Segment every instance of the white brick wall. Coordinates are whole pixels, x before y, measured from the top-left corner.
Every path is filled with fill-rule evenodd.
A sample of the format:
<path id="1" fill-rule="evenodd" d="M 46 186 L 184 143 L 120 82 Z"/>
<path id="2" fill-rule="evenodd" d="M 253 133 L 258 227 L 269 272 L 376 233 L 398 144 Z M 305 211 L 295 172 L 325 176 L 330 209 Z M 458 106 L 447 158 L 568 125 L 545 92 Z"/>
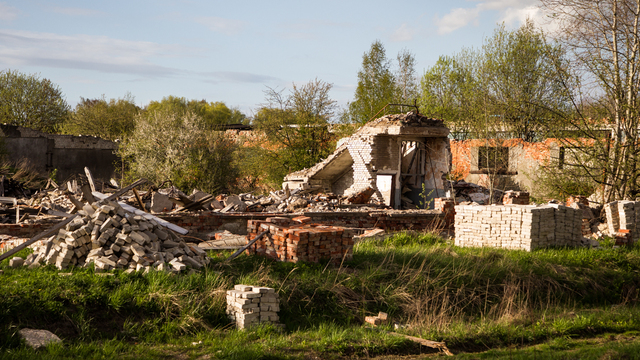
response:
<path id="1" fill-rule="evenodd" d="M 530 251 L 537 248 L 552 246 L 576 246 L 581 243 L 582 235 L 581 231 L 582 219 L 580 210 L 556 204 L 536 207 L 532 205 L 509 205 L 497 206 L 461 205 L 456 206 L 455 225 L 455 245 L 463 247 L 488 247 L 525 250 Z"/>

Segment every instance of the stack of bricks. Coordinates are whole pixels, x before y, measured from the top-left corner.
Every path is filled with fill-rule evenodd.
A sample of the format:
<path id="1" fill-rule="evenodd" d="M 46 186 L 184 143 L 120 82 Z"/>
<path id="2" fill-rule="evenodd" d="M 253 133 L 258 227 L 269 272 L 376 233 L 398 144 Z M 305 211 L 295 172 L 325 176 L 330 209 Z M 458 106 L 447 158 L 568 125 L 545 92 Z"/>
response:
<path id="1" fill-rule="evenodd" d="M 636 242 L 640 237 L 640 202 L 636 201 L 623 200 L 609 203 L 604 206 L 609 233 L 616 238 L 620 237 L 620 243 L 631 244 Z M 628 242 L 623 241 L 623 239 L 628 239 Z"/>
<path id="2" fill-rule="evenodd" d="M 311 218 L 302 216 L 292 219 L 280 217 L 269 218 L 264 221 L 258 220 L 248 220 L 248 241 L 252 240 L 261 232 L 268 231 L 268 233 L 246 250 L 251 254 L 257 254 L 269 257 L 284 262 L 296 262 L 300 261 L 319 262 L 322 258 L 338 264 L 344 260 L 352 260 L 355 230 L 337 227 L 311 224 L 306 224 Z"/>
<path id="3" fill-rule="evenodd" d="M 254 325 L 267 323 L 278 324 L 279 318 L 277 313 L 279 310 L 279 299 L 277 294 L 273 288 L 242 285 L 235 285 L 234 290 L 227 291 L 227 307 L 226 312 L 230 320 L 234 321 L 238 329 L 244 329 Z"/>
<path id="4" fill-rule="evenodd" d="M 444 216 L 444 226 L 448 229 L 452 227 L 454 223 L 455 219 L 455 202 L 453 198 L 449 197 L 442 198 L 434 198 L 434 209 L 442 212 Z"/>
<path id="5" fill-rule="evenodd" d="M 529 193 L 524 191 L 515 191 L 511 190 L 504 193 L 503 199 L 503 205 L 528 205 L 530 202 Z"/>
<path id="6" fill-rule="evenodd" d="M 458 205 L 456 209 L 455 224 L 455 245 L 463 247 L 489 247 L 530 251 L 537 248 L 552 246 L 576 246 L 581 244 L 581 214 L 579 210 L 566 207 L 562 205 L 554 206 L 533 206 L 511 205 L 496 206 Z"/>

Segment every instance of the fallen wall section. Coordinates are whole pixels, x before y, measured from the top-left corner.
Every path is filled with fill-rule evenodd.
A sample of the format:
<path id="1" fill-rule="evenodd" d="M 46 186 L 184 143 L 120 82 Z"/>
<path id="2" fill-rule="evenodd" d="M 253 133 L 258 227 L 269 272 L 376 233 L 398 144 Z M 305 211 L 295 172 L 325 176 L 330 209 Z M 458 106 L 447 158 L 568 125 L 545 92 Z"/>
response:
<path id="1" fill-rule="evenodd" d="M 579 209 L 575 209 L 562 205 L 550 204 L 545 206 L 521 205 L 487 206 L 467 205 L 455 205 L 455 245 L 463 247 L 488 247 L 530 251 L 534 249 L 552 246 L 580 246 L 582 238 L 582 213 Z"/>

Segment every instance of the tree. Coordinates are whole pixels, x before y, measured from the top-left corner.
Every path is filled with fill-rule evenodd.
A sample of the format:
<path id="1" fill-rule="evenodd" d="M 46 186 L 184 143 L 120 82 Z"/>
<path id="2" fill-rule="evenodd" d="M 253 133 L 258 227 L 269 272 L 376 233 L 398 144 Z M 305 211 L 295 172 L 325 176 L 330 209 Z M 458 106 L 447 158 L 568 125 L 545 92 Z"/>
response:
<path id="1" fill-rule="evenodd" d="M 398 53 L 397 58 L 398 63 L 395 77 L 396 81 L 396 103 L 405 104 L 413 104 L 418 97 L 418 87 L 415 69 L 415 57 L 411 52 L 406 49 Z M 401 113 L 405 110 L 401 107 Z"/>
<path id="2" fill-rule="evenodd" d="M 328 129 L 329 120 L 335 115 L 336 101 L 331 99 L 328 94 L 333 85 L 316 79 L 301 86 L 294 84 L 292 89 L 288 94 L 284 94 L 284 90 L 279 90 L 268 88 L 265 93 L 267 103 L 260 108 L 254 118 L 253 123 L 258 131 L 265 132 L 267 143 L 258 145 L 262 150 L 255 150 L 260 153 L 261 163 L 268 166 L 265 172 L 272 183 L 280 183 L 285 175 L 290 172 L 300 170 L 313 165 L 330 154 L 333 149 L 332 137 Z"/>
<path id="3" fill-rule="evenodd" d="M 209 103 L 205 100 L 188 100 L 182 97 L 169 96 L 164 98 L 159 102 L 153 101 L 148 105 L 146 110 L 151 112 L 158 111 L 173 113 L 179 116 L 186 114 L 187 112 L 191 112 L 201 117 L 208 129 L 214 128 L 219 125 L 246 123 L 246 116 L 237 109 L 233 108 L 228 108 L 224 102 L 213 102 Z"/>
<path id="4" fill-rule="evenodd" d="M 67 118 L 70 107 L 66 102 L 59 87 L 47 79 L 41 79 L 35 74 L 27 75 L 11 69 L 0 71 L 0 122 L 27 127 L 47 132 L 56 132 L 58 126 Z"/>
<path id="5" fill-rule="evenodd" d="M 634 198 L 638 191 L 639 163 L 640 149 L 639 145 L 640 105 L 637 98 L 640 91 L 640 68 L 638 64 L 640 57 L 640 0 L 542 0 L 542 7 L 551 14 L 559 29 L 555 35 L 570 52 L 572 68 L 557 66 L 558 77 L 570 79 L 574 71 L 582 81 L 573 83 L 567 81 L 565 87 L 572 95 L 572 111 L 564 113 L 565 117 L 579 133 L 578 139 L 568 139 L 566 146 L 573 147 L 575 161 L 567 166 L 604 188 L 601 201 L 607 202 L 616 199 Z M 588 117 L 594 103 L 607 121 Z M 590 146 L 575 146 L 577 140 Z M 606 128 L 610 130 L 606 135 L 602 130 Z"/>
<path id="6" fill-rule="evenodd" d="M 154 111 L 136 115 L 136 126 L 131 136 L 125 138 L 118 150 L 118 154 L 122 157 L 128 166 L 127 174 L 130 179 L 145 177 L 157 185 L 169 179 L 176 186 L 185 192 L 189 192 L 195 188 L 212 193 L 228 188 L 234 184 L 238 174 L 236 167 L 234 166 L 236 143 L 222 132 L 209 130 L 202 118 L 190 111 L 180 115 L 166 111 Z"/>
<path id="7" fill-rule="evenodd" d="M 66 121 L 61 126 L 60 132 L 64 134 L 77 135 L 88 135 L 95 136 L 110 140 L 122 139 L 133 132 L 135 125 L 135 116 L 140 112 L 140 108 L 135 105 L 134 99 L 131 94 L 127 94 L 121 99 L 110 99 L 108 102 L 104 97 L 100 99 L 88 99 L 82 98 Z"/>
<path id="8" fill-rule="evenodd" d="M 395 102 L 397 91 L 395 81 L 395 77 L 391 69 L 391 62 L 387 59 L 385 49 L 382 43 L 377 40 L 371 46 L 370 50 L 363 55 L 362 67 L 358 74 L 358 83 L 353 102 L 349 103 L 348 107 L 348 111 L 345 115 L 349 122 L 364 124 L 379 114 L 379 113 L 387 104 Z M 388 109 L 392 112 L 397 111 L 394 109 Z"/>

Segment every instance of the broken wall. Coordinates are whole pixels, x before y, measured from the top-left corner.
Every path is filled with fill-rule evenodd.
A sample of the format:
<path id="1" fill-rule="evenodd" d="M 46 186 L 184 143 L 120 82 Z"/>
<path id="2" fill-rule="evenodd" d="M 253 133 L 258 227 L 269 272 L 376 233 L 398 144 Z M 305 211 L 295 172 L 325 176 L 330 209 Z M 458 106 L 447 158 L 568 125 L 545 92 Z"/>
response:
<path id="1" fill-rule="evenodd" d="M 539 142 L 527 142 L 521 139 L 509 139 L 505 140 L 489 139 L 471 139 L 467 140 L 450 140 L 452 159 L 452 174 L 454 179 L 463 179 L 467 182 L 474 183 L 487 187 L 491 185 L 492 179 L 494 188 L 506 191 L 511 190 L 519 191 L 524 190 L 531 192 L 534 190 L 534 186 L 540 166 L 548 164 L 553 159 L 557 159 L 560 147 L 557 139 L 549 139 Z M 481 162 L 480 149 L 484 147 L 502 147 L 507 149 L 509 155 L 504 161 L 504 171 L 500 172 L 484 171 L 480 168 Z M 482 173 L 489 172 L 490 174 Z"/>
<path id="2" fill-rule="evenodd" d="M 57 168 L 57 179 L 62 180 L 79 173 L 84 173 L 84 166 L 89 168 L 95 178 L 106 180 L 114 176 L 115 170 L 114 164 L 120 161 L 115 154 L 118 145 L 114 142 L 91 136 L 78 136 L 50 134 L 27 128 L 5 124 L 0 126 L 5 136 L 4 141 L 9 161 L 16 162 L 27 159 L 37 172 L 47 174 Z"/>

